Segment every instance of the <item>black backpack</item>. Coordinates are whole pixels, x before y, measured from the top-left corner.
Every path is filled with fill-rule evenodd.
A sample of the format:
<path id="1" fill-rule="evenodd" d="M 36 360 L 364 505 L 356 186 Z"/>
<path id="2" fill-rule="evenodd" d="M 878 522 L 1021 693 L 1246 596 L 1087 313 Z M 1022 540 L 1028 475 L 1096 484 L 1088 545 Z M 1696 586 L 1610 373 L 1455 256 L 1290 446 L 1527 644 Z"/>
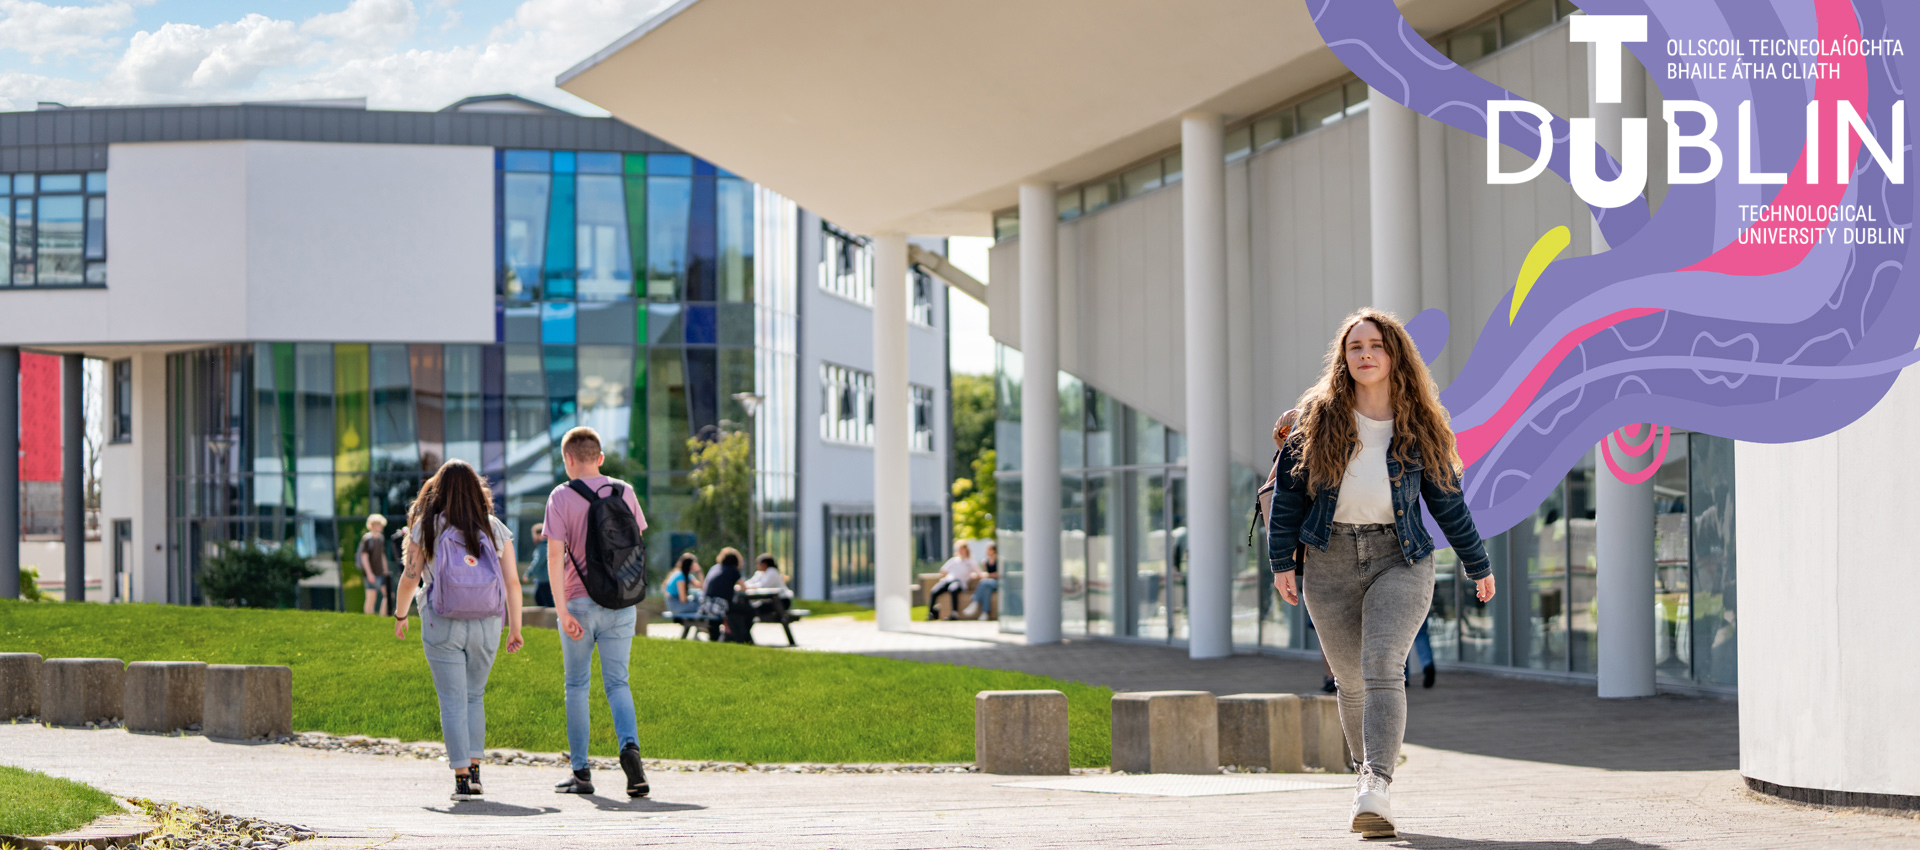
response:
<path id="1" fill-rule="evenodd" d="M 644 600 L 648 592 L 645 549 L 637 519 L 625 502 L 623 485 L 613 482 L 604 485 L 612 494 L 602 497 L 580 480 L 569 481 L 569 487 L 588 502 L 583 562 L 570 550 L 590 598 L 603 607 L 616 610 L 632 607 Z"/>

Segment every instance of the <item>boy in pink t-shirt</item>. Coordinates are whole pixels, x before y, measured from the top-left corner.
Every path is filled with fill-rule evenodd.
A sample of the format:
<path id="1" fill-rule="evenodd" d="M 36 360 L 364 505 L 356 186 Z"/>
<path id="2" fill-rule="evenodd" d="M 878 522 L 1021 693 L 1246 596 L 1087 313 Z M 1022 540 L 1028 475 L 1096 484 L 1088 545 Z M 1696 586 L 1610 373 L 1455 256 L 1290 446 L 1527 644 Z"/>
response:
<path id="1" fill-rule="evenodd" d="M 580 569 L 584 560 L 588 501 L 564 483 L 554 489 L 547 502 L 544 529 L 548 539 L 548 561 L 560 604 L 556 613 L 562 633 L 566 716 L 572 777 L 556 786 L 556 793 L 594 794 L 587 757 L 590 732 L 588 694 L 593 651 L 599 649 L 603 684 L 620 750 L 619 759 L 627 780 L 629 797 L 643 797 L 650 793 L 637 743 L 637 720 L 628 680 L 630 650 L 636 627 L 635 608 L 614 610 L 603 607 L 588 596 Z M 642 531 L 647 525 L 630 484 L 600 474 L 604 459 L 598 435 L 592 428 L 578 427 L 567 432 L 561 444 L 567 478 L 582 482 L 598 493 L 607 494 L 609 486 L 618 488 Z"/>

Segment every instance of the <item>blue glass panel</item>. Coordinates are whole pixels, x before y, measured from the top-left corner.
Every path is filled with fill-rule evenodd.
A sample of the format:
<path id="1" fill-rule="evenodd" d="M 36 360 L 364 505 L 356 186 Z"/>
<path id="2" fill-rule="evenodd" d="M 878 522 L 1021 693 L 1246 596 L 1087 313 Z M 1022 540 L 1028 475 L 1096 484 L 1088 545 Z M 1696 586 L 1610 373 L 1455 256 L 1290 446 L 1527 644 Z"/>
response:
<path id="1" fill-rule="evenodd" d="M 681 339 L 682 333 L 683 305 L 676 303 L 654 303 L 648 305 L 648 313 L 645 343 L 652 344 L 674 344 Z"/>
<path id="2" fill-rule="evenodd" d="M 649 299 L 676 301 L 682 300 L 686 282 L 688 229 L 693 179 L 681 177 L 648 177 L 647 182 L 647 284 L 646 295 Z M 650 166 L 657 164 L 664 156 L 654 154 L 650 159 Z"/>
<path id="3" fill-rule="evenodd" d="M 556 448 L 560 438 L 566 431 L 576 425 L 578 381 L 578 366 L 576 349 L 572 346 L 546 345 L 544 349 L 544 367 L 551 425 L 551 432 Z"/>
<path id="4" fill-rule="evenodd" d="M 14 194 L 31 194 L 34 190 L 34 175 L 30 173 L 23 174 L 14 174 L 12 182 Z"/>
<path id="5" fill-rule="evenodd" d="M 11 192 L 12 180 L 3 175 L 0 175 L 0 196 L 8 196 Z"/>
<path id="6" fill-rule="evenodd" d="M 551 152 L 543 150 L 505 150 L 502 154 L 503 169 L 512 172 L 547 172 L 551 170 Z"/>
<path id="7" fill-rule="evenodd" d="M 546 302 L 541 305 L 541 341 L 549 345 L 573 345 L 576 341 L 575 306 L 570 302 Z"/>
<path id="8" fill-rule="evenodd" d="M 75 174 L 62 174 L 60 175 L 42 175 L 40 179 L 40 192 L 77 192 L 82 190 L 82 176 Z"/>
<path id="9" fill-rule="evenodd" d="M 704 430 L 717 426 L 718 414 L 718 350 L 710 348 L 690 348 L 683 350 L 686 373 L 686 388 L 689 425 L 694 436 L 701 436 Z"/>
<path id="10" fill-rule="evenodd" d="M 716 176 L 724 178 L 738 178 L 738 175 L 731 172 L 723 168 L 716 167 Z"/>
<path id="11" fill-rule="evenodd" d="M 105 197 L 93 197 L 87 199 L 87 205 L 85 229 L 85 258 L 92 260 L 105 259 Z"/>
<path id="12" fill-rule="evenodd" d="M 496 301 L 495 306 L 495 342 L 505 342 L 506 336 L 505 307 L 501 302 Z"/>
<path id="13" fill-rule="evenodd" d="M 581 300 L 611 300 L 633 296 L 632 258 L 629 248 L 622 178 L 615 176 L 583 175 L 577 178 L 578 192 L 576 225 L 577 295 Z"/>
<path id="14" fill-rule="evenodd" d="M 501 335 L 502 341 L 512 343 L 536 343 L 540 341 L 541 333 L 541 309 L 538 305 L 504 307 L 504 329 Z"/>
<path id="15" fill-rule="evenodd" d="M 652 154 L 648 156 L 647 170 L 650 175 L 690 176 L 693 172 L 692 157 L 682 154 Z"/>
<path id="16" fill-rule="evenodd" d="M 507 174 L 503 182 L 503 231 L 501 235 L 506 275 L 504 294 L 509 298 L 539 298 L 552 177 L 542 174 Z"/>
<path id="17" fill-rule="evenodd" d="M 554 173 L 572 173 L 576 171 L 576 156 L 574 152 L 568 151 L 557 151 L 553 153 L 552 164 Z"/>
<path id="18" fill-rule="evenodd" d="M 685 342 L 689 344 L 716 344 L 718 340 L 717 317 L 714 304 L 690 304 L 686 306 L 685 323 Z"/>
<path id="19" fill-rule="evenodd" d="M 688 229 L 688 278 L 686 301 L 717 301 L 717 242 L 715 180 L 697 178 L 693 181 Z"/>
<path id="20" fill-rule="evenodd" d="M 90 193 L 105 193 L 107 189 L 107 174 L 103 171 L 88 172 L 85 177 L 86 191 Z"/>
<path id="21" fill-rule="evenodd" d="M 693 161 L 693 170 L 694 176 L 715 176 L 716 172 L 716 167 L 711 163 L 696 157 Z"/>
<path id="22" fill-rule="evenodd" d="M 575 229 L 576 196 L 575 177 L 557 174 L 553 178 L 552 200 L 549 207 L 548 232 L 544 278 L 544 295 L 548 298 L 572 299 L 575 295 L 576 256 Z"/>
<path id="23" fill-rule="evenodd" d="M 616 153 L 581 152 L 577 154 L 577 169 L 579 173 L 610 174 L 621 174 L 621 155 Z"/>

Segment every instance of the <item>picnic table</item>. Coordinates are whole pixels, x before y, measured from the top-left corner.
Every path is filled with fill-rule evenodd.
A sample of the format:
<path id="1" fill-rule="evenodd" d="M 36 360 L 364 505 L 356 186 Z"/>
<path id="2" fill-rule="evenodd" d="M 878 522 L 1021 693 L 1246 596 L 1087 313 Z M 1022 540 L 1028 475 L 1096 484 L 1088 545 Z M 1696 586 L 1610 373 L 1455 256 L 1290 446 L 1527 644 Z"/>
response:
<path id="1" fill-rule="evenodd" d="M 795 609 L 790 607 L 790 601 L 780 589 L 764 588 L 747 588 L 735 591 L 735 605 L 744 602 L 752 606 L 752 617 L 748 619 L 750 629 L 752 623 L 776 623 L 781 626 L 790 646 L 798 646 L 791 629 L 791 624 L 809 615 L 809 609 Z M 681 639 L 688 639 L 697 626 L 703 630 L 716 622 L 716 618 L 703 616 L 697 612 L 692 614 L 667 614 L 671 621 L 682 626 Z"/>

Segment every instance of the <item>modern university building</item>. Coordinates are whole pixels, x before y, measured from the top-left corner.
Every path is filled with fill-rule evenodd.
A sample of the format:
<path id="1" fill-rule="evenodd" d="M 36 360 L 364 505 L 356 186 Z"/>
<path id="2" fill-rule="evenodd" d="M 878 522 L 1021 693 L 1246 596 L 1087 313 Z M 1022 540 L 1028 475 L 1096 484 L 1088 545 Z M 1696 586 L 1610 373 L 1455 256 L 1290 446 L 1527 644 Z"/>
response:
<path id="1" fill-rule="evenodd" d="M 1318 376 L 1327 341 L 1343 315 L 1371 303 L 1407 318 L 1436 307 L 1452 319 L 1430 359 L 1443 388 L 1460 373 L 1483 325 L 1506 305 L 1521 259 L 1548 228 L 1569 227 L 1575 256 L 1606 250 L 1588 210 L 1562 180 L 1488 186 L 1486 142 L 1388 102 L 1345 69 L 1319 37 L 1306 3 L 993 2 L 954 7 L 845 0 L 785 9 L 737 0 L 683 0 L 559 78 L 563 89 L 673 138 L 875 240 L 882 276 L 900 273 L 910 234 L 995 236 L 988 299 L 999 355 L 1000 546 L 1009 578 L 1004 626 L 1039 644 L 1082 635 L 1183 644 L 1195 658 L 1316 648 L 1300 611 L 1275 600 L 1260 537 L 1247 535 L 1254 490 L 1272 455 L 1269 427 Z M 1917 454 L 1900 426 L 1920 416 L 1920 379 L 1906 377 L 1863 419 L 1831 436 L 1780 446 L 1678 432 L 1646 481 L 1628 485 L 1587 454 L 1522 523 L 1488 541 L 1501 594 L 1483 605 L 1444 554 L 1429 626 L 1443 664 L 1589 683 L 1608 698 L 1674 691 L 1740 699 L 1744 772 L 1755 788 L 1834 802 L 1872 793 L 1920 805 L 1920 763 L 1887 754 L 1920 750 L 1920 733 L 1883 724 L 1920 696 L 1920 686 L 1869 672 L 1904 660 L 1919 633 L 1890 600 L 1920 592 L 1898 529 L 1876 500 L 1903 505 L 1905 493 L 1880 470 Z M 1402 38 L 1422 38 L 1452 61 L 1561 115 L 1592 115 L 1587 46 L 1570 42 L 1568 0 L 1401 0 Z M 1630 58 L 1622 115 L 1661 116 L 1661 91 Z M 858 80 L 857 114 L 793 114 L 790 105 Z M 881 623 L 904 625 L 907 571 L 894 569 L 877 580 Z M 881 563 L 906 560 L 907 518 L 881 503 Z M 724 48 L 684 85 L 666 93 L 639 84 Z M 903 408 L 907 379 L 883 370 L 875 377 L 882 407 Z M 899 445 L 879 444 L 880 490 L 909 458 Z M 1664 198 L 1664 140 L 1655 132 L 1648 202 Z M 923 63 L 928 53 L 976 60 Z M 1509 173 L 1528 161 L 1508 150 Z"/>
<path id="2" fill-rule="evenodd" d="M 780 196 L 616 119 L 583 117 L 512 96 L 473 97 L 434 113 L 368 110 L 362 101 L 83 108 L 0 114 L 0 222 L 9 259 L 0 283 L 0 400 L 22 399 L 26 434 L 53 437 L 64 466 L 36 439 L 27 478 L 63 471 L 66 540 L 88 537 L 82 466 L 82 358 L 105 360 L 96 534 L 108 543 L 90 560 L 77 547 L 39 572 L 92 599 L 201 604 L 197 575 L 222 543 L 291 541 L 326 569 L 301 587 L 302 607 L 358 609 L 361 582 L 351 556 L 369 513 L 400 520 L 422 480 L 449 457 L 469 461 L 486 476 L 526 559 L 547 493 L 564 478 L 557 443 L 568 427 L 592 425 L 635 485 L 649 518 L 648 550 L 657 569 L 691 547 L 775 553 L 809 598 L 871 598 L 871 499 L 873 270 L 870 245 Z M 939 556 L 947 524 L 946 289 L 919 265 L 901 276 L 914 407 L 906 428 L 915 480 L 909 498 L 922 558 Z M 739 539 L 701 540 L 684 516 L 693 497 L 688 439 L 738 430 L 752 435 L 751 527 Z M 15 449 L 0 444 L 0 525 L 24 514 L 3 493 L 44 501 L 45 481 L 23 486 Z M 21 549 L 0 545 L 0 578 L 15 580 Z M 915 246 L 936 267 L 944 241 Z M 7 525 L 0 540 L 19 540 L 23 528 Z"/>

